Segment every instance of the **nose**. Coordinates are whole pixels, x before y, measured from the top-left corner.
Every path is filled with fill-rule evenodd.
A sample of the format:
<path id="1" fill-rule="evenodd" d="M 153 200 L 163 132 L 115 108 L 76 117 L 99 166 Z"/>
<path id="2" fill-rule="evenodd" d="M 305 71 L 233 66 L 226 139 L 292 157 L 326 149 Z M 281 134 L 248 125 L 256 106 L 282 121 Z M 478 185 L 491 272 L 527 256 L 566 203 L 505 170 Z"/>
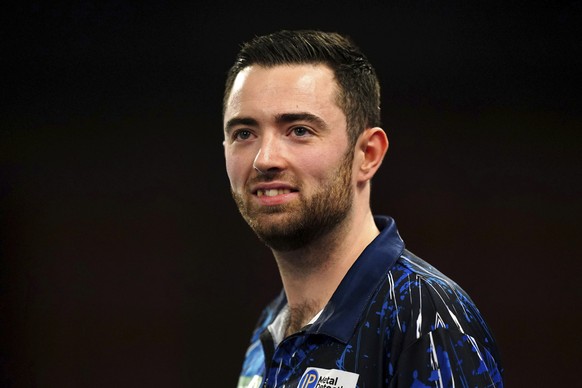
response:
<path id="1" fill-rule="evenodd" d="M 271 135 L 263 137 L 260 148 L 258 151 L 253 163 L 254 169 L 261 173 L 273 172 L 281 170 L 285 167 L 284 147 L 276 137 Z"/>

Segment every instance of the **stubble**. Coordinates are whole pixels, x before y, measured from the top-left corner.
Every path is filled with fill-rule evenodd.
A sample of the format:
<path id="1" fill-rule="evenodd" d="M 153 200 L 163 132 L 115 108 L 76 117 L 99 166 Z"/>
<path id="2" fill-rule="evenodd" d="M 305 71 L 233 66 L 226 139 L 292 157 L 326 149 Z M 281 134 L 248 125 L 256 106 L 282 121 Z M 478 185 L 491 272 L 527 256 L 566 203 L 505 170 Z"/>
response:
<path id="1" fill-rule="evenodd" d="M 232 191 L 232 195 L 244 219 L 263 242 L 273 250 L 282 251 L 291 251 L 306 247 L 339 227 L 348 215 L 352 207 L 353 193 L 351 185 L 353 150 L 349 150 L 345 155 L 339 167 L 322 183 L 317 192 L 309 197 L 305 197 L 299 186 L 299 201 L 289 204 L 257 207 L 250 198 Z M 268 173 L 256 178 L 264 183 L 280 178 L 279 174 Z"/>

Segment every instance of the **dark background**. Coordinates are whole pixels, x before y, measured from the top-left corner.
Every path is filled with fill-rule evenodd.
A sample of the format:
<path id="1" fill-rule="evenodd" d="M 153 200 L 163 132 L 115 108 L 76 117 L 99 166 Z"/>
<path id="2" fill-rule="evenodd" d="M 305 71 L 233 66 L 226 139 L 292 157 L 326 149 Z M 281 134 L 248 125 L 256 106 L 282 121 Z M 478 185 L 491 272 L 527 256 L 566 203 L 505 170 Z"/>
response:
<path id="1" fill-rule="evenodd" d="M 502 352 L 507 386 L 574 386 L 580 379 L 580 211 L 581 47 L 582 1 L 529 2 L 399 1 L 366 1 L 345 5 L 339 1 L 169 2 L 161 1 L 23 1 L 4 7 L 1 33 L 0 196 L 0 387 L 234 387 L 250 333 L 261 307 L 281 289 L 274 260 L 244 224 L 230 198 L 222 154 L 221 103 L 224 76 L 241 43 L 257 35 L 281 29 L 312 28 L 338 31 L 352 36 L 377 68 L 383 87 L 383 121 L 391 142 L 389 154 L 373 185 L 373 210 L 394 216 L 408 248 L 453 278 L 470 293 L 494 330 Z"/>

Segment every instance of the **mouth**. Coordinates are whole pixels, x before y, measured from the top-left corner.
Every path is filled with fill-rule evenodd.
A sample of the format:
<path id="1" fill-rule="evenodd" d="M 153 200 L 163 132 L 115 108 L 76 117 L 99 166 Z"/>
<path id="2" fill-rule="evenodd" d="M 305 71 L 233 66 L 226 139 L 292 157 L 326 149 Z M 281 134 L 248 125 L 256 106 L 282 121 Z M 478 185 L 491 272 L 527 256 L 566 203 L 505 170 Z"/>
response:
<path id="1" fill-rule="evenodd" d="M 294 191 L 290 189 L 258 189 L 255 194 L 259 197 L 265 196 L 270 197 L 274 197 L 279 195 L 288 194 Z"/>

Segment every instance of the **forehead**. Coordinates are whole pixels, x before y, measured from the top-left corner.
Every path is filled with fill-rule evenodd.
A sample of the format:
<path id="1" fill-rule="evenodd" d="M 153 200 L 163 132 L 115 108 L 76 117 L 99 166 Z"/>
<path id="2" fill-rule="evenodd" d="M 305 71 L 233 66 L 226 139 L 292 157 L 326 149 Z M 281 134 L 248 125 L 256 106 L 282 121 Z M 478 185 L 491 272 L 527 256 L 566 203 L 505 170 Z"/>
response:
<path id="1" fill-rule="evenodd" d="M 257 65 L 250 66 L 242 70 L 235 79 L 225 107 L 225 118 L 234 116 L 243 113 L 247 114 L 246 110 L 258 110 L 279 112 L 284 111 L 305 111 L 335 109 L 339 109 L 335 100 L 337 93 L 337 84 L 333 72 L 328 66 L 321 64 L 303 64 L 299 65 L 283 65 L 271 67 L 265 67 Z"/>

